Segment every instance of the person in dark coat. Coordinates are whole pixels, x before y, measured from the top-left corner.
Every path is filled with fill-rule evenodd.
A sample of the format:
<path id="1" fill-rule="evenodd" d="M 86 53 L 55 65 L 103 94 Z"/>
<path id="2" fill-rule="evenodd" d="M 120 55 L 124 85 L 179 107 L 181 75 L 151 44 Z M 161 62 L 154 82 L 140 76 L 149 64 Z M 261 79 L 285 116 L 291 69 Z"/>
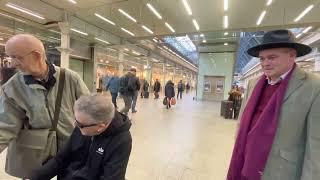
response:
<path id="1" fill-rule="evenodd" d="M 161 85 L 158 79 L 157 78 L 154 84 L 154 91 L 155 99 L 158 99 L 159 98 L 159 94 L 161 87 Z"/>
<path id="2" fill-rule="evenodd" d="M 169 80 L 166 85 L 165 88 L 165 96 L 167 99 L 167 109 L 171 108 L 170 99 L 175 97 L 174 83 L 170 80 Z"/>
<path id="3" fill-rule="evenodd" d="M 178 84 L 178 88 L 177 99 L 179 99 L 179 96 L 181 100 L 182 98 L 182 94 L 184 90 L 184 85 L 181 79 Z"/>
<path id="4" fill-rule="evenodd" d="M 75 121 L 76 128 L 74 130 L 69 140 L 57 154 L 55 157 L 50 160 L 39 169 L 35 171 L 29 179 L 34 180 L 49 180 L 55 176 L 58 175 L 59 180 L 125 180 L 125 174 L 132 146 L 132 139 L 129 131 L 131 124 L 127 116 L 116 111 L 110 100 L 105 96 L 101 94 L 92 94 L 92 95 L 80 97 L 76 102 L 74 107 L 76 120 Z"/>

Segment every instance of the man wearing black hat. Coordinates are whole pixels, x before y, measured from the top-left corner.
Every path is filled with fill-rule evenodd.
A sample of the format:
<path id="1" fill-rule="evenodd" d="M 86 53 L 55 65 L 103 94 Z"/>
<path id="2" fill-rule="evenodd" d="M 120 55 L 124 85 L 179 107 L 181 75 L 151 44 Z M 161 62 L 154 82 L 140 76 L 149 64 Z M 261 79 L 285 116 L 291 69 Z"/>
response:
<path id="1" fill-rule="evenodd" d="M 289 30 L 276 30 L 268 32 L 264 35 L 262 44 L 251 48 L 247 52 L 252 56 L 260 58 L 260 63 L 264 74 L 259 78 L 249 82 L 248 88 L 241 112 L 239 129 L 227 177 L 228 180 L 312 180 L 320 179 L 320 87 L 320 79 L 310 73 L 305 72 L 295 64 L 296 57 L 303 56 L 311 52 L 311 48 L 307 45 L 296 43 L 294 36 Z"/>

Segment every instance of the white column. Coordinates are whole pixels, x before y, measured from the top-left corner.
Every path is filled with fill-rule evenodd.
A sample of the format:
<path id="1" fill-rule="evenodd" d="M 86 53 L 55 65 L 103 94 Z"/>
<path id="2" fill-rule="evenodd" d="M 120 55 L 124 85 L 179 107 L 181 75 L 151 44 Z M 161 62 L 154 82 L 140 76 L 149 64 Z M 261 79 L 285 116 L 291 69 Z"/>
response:
<path id="1" fill-rule="evenodd" d="M 96 92 L 96 90 L 99 86 L 99 78 L 97 74 L 98 60 L 98 49 L 95 45 L 93 48 L 94 48 L 93 53 L 93 77 L 94 81 L 93 84 L 92 88 L 93 87 L 92 91 L 95 92 Z"/>
<path id="2" fill-rule="evenodd" d="M 56 48 L 60 51 L 61 56 L 60 61 L 60 67 L 67 68 L 69 67 L 69 56 L 72 51 L 70 48 L 70 33 L 69 35 L 70 26 L 68 22 L 58 22 L 61 33 L 61 46 Z"/>
<path id="3" fill-rule="evenodd" d="M 146 79 L 149 83 L 150 84 L 151 84 L 152 76 L 152 64 L 151 64 L 149 59 L 147 59 L 147 67 L 145 68 L 146 74 Z"/>
<path id="4" fill-rule="evenodd" d="M 164 93 L 164 89 L 166 84 L 166 64 L 164 61 L 163 68 L 163 84 L 162 82 L 163 91 Z"/>
<path id="5" fill-rule="evenodd" d="M 175 83 L 176 70 L 176 67 L 174 67 L 173 72 L 173 82 Z"/>
<path id="6" fill-rule="evenodd" d="M 124 75 L 124 64 L 123 66 L 124 60 L 124 56 L 123 49 L 121 49 L 120 48 L 118 57 L 119 61 L 119 66 L 118 67 L 119 75 L 120 77 Z"/>
<path id="7" fill-rule="evenodd" d="M 314 68 L 315 66 L 314 71 L 316 72 L 320 72 L 320 54 L 317 54 L 315 57 L 315 65 Z"/>

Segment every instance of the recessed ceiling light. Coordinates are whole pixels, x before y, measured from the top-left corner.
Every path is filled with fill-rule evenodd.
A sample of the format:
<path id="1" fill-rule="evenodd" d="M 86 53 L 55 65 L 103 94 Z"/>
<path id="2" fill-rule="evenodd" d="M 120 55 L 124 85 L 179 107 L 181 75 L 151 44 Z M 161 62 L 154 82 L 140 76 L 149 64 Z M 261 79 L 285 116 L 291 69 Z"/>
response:
<path id="1" fill-rule="evenodd" d="M 141 54 L 135 51 L 132 52 L 132 53 L 139 56 L 140 54 L 141 56 Z"/>
<path id="2" fill-rule="evenodd" d="M 128 48 L 124 48 L 124 50 L 128 52 L 130 50 Z"/>
<path id="3" fill-rule="evenodd" d="M 120 29 L 127 33 L 131 35 L 131 36 L 135 36 L 135 34 L 131 32 L 124 28 L 122 28 Z"/>
<path id="4" fill-rule="evenodd" d="M 170 23 L 169 25 L 166 21 L 165 24 L 170 30 L 170 31 L 174 33 L 175 31 L 170 25 Z"/>
<path id="5" fill-rule="evenodd" d="M 224 28 L 228 28 L 229 25 L 228 20 L 228 16 L 226 14 L 224 17 Z"/>
<path id="6" fill-rule="evenodd" d="M 185 8 L 189 15 L 192 15 L 192 11 L 187 1 L 188 0 L 182 0 L 183 3 Z"/>
<path id="7" fill-rule="evenodd" d="M 74 4 L 76 4 L 78 3 L 74 0 L 67 0 L 70 2 Z"/>
<path id="8" fill-rule="evenodd" d="M 199 31 L 200 28 L 196 20 L 194 19 L 193 18 L 193 23 L 197 31 Z"/>
<path id="9" fill-rule="evenodd" d="M 80 34 L 87 36 L 89 34 L 84 32 L 83 32 L 79 30 L 73 28 L 69 29 Z"/>
<path id="10" fill-rule="evenodd" d="M 96 16 L 105 21 L 113 25 L 114 25 L 116 24 L 112 21 L 104 17 L 99 14 L 95 13 L 95 17 Z"/>
<path id="11" fill-rule="evenodd" d="M 50 29 L 49 31 L 54 32 L 52 33 L 60 34 L 60 32 Z"/>
<path id="12" fill-rule="evenodd" d="M 200 37 L 204 37 L 204 34 L 200 34 Z"/>
<path id="13" fill-rule="evenodd" d="M 224 0 L 224 11 L 227 11 L 228 9 L 228 0 Z"/>
<path id="14" fill-rule="evenodd" d="M 229 43 L 224 43 L 225 46 L 229 45 L 227 44 Z"/>
<path id="15" fill-rule="evenodd" d="M 137 20 L 121 9 L 119 9 L 117 10 L 129 19 L 135 22 L 137 22 Z"/>
<path id="16" fill-rule="evenodd" d="M 272 2 L 272 1 L 273 0 L 267 0 L 267 4 L 265 5 L 270 6 Z"/>
<path id="17" fill-rule="evenodd" d="M 205 43 L 208 41 L 204 40 L 201 42 Z"/>
<path id="18" fill-rule="evenodd" d="M 142 26 L 143 30 L 144 29 L 151 34 L 154 34 L 152 30 L 151 30 L 147 27 L 143 25 Z"/>
<path id="19" fill-rule="evenodd" d="M 35 17 L 43 20 L 46 19 L 41 15 L 28 9 L 21 7 L 15 4 L 9 3 L 7 3 L 6 6 L 19 11 L 24 13 Z"/>
<path id="20" fill-rule="evenodd" d="M 306 33 L 313 28 L 311 27 L 313 26 L 311 26 L 307 27 L 305 30 L 304 29 L 302 33 Z"/>
<path id="21" fill-rule="evenodd" d="M 314 8 L 314 5 L 313 4 L 307 7 L 294 21 L 297 22 L 303 18 L 304 16 Z"/>
<path id="22" fill-rule="evenodd" d="M 108 44 L 111 44 L 109 42 L 96 37 L 95 38 L 95 39 L 101 42 Z"/>
<path id="23" fill-rule="evenodd" d="M 261 23 L 264 17 L 265 17 L 266 11 L 264 10 L 259 17 L 257 23 L 255 23 L 259 26 Z"/>
<path id="24" fill-rule="evenodd" d="M 227 32 L 225 32 L 224 35 L 226 36 L 230 33 Z"/>
<path id="25" fill-rule="evenodd" d="M 162 19 L 162 17 L 150 3 L 147 3 L 147 7 L 160 19 Z"/>

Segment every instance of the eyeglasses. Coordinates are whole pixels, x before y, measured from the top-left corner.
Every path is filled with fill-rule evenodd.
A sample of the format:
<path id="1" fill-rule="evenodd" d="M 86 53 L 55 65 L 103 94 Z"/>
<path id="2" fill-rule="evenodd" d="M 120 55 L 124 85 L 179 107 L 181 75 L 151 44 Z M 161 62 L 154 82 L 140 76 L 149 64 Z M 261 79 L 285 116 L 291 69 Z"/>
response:
<path id="1" fill-rule="evenodd" d="M 98 125 L 97 123 L 93 124 L 86 125 L 82 124 L 78 121 L 75 119 L 75 125 L 81 129 L 89 127 L 92 127 Z"/>
<path id="2" fill-rule="evenodd" d="M 18 56 L 14 55 L 10 56 L 9 55 L 5 56 L 8 57 L 12 60 L 18 60 L 22 61 L 20 60 L 25 59 L 23 58 L 29 55 L 34 52 L 37 52 L 34 50 L 32 51 L 31 51 L 26 54 L 22 56 Z"/>

